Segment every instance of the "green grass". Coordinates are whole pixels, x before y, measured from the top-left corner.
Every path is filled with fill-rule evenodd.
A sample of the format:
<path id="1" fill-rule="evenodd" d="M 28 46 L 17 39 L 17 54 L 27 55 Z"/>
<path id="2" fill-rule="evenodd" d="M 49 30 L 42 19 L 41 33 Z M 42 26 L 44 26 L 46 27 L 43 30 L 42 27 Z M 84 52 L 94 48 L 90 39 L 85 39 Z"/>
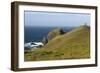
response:
<path id="1" fill-rule="evenodd" d="M 39 49 L 37 49 L 33 51 L 29 52 L 25 54 L 25 61 L 35 61 L 50 60 L 56 60 L 71 59 L 81 59 L 90 58 L 90 28 L 88 27 L 79 27 L 69 32 L 62 35 L 60 35 L 51 40 L 43 47 Z"/>

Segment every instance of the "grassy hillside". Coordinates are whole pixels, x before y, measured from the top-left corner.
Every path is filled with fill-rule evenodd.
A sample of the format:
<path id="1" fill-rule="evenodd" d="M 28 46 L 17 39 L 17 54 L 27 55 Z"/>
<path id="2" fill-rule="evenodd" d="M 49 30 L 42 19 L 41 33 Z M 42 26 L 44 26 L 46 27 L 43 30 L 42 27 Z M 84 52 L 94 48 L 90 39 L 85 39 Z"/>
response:
<path id="1" fill-rule="evenodd" d="M 57 36 L 64 34 L 64 31 L 63 30 L 59 28 L 55 28 L 55 29 L 48 33 L 47 37 L 48 41 L 51 40 Z"/>
<path id="2" fill-rule="evenodd" d="M 52 31 L 47 34 L 48 35 L 44 37 L 42 41 L 42 43 L 47 44 L 49 41 L 58 36 L 64 34 L 64 31 L 62 29 L 58 28 L 54 28 Z"/>
<path id="3" fill-rule="evenodd" d="M 90 56 L 90 28 L 87 26 L 81 26 L 77 28 L 72 30 L 72 31 L 66 33 L 62 35 L 59 35 L 52 39 L 43 47 L 34 51 L 30 52 L 25 54 L 25 61 L 33 61 L 48 60 L 54 60 L 69 59 L 80 59 L 89 58 Z"/>

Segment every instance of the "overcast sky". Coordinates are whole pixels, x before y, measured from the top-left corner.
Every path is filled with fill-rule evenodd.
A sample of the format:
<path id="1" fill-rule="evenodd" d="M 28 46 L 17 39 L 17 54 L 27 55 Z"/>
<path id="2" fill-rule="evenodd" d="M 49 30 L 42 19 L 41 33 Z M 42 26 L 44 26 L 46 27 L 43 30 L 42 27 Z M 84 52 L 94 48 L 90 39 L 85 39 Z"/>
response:
<path id="1" fill-rule="evenodd" d="M 25 21 L 25 26 L 51 26 L 52 27 L 56 26 L 57 27 L 58 26 L 59 27 L 63 26 L 61 27 L 72 26 L 79 26 L 84 24 L 85 23 L 88 25 L 90 25 L 90 14 L 88 14 L 80 13 L 82 14 L 78 13 L 71 13 L 57 12 L 46 12 L 32 11 L 24 11 L 24 21 L 25 19 L 24 23 Z"/>

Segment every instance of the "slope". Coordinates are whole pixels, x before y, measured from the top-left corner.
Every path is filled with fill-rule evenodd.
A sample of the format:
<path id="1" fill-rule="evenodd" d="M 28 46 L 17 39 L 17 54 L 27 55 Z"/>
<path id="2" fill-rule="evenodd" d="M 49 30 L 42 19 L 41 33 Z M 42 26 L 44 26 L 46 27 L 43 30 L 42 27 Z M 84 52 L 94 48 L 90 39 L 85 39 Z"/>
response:
<path id="1" fill-rule="evenodd" d="M 32 52 L 31 55 L 31 59 L 32 61 L 39 60 L 39 61 L 42 60 L 54 60 L 69 59 L 80 59 L 89 58 L 90 56 L 90 27 L 86 26 L 82 26 L 78 27 L 69 32 L 66 33 L 62 35 L 57 36 L 49 41 L 45 46 Z"/>

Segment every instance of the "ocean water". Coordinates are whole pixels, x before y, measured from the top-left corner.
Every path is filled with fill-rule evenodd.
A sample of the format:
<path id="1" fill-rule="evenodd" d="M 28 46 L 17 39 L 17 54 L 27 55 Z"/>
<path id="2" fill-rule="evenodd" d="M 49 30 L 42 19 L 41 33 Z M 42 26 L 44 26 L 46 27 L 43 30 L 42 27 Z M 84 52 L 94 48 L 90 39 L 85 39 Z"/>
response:
<path id="1" fill-rule="evenodd" d="M 56 28 L 60 28 L 64 30 L 66 32 L 67 32 L 73 29 L 75 27 L 32 27 L 26 26 L 28 27 L 24 27 L 24 43 L 35 42 L 41 42 L 43 38 L 44 37 L 51 31 Z"/>

